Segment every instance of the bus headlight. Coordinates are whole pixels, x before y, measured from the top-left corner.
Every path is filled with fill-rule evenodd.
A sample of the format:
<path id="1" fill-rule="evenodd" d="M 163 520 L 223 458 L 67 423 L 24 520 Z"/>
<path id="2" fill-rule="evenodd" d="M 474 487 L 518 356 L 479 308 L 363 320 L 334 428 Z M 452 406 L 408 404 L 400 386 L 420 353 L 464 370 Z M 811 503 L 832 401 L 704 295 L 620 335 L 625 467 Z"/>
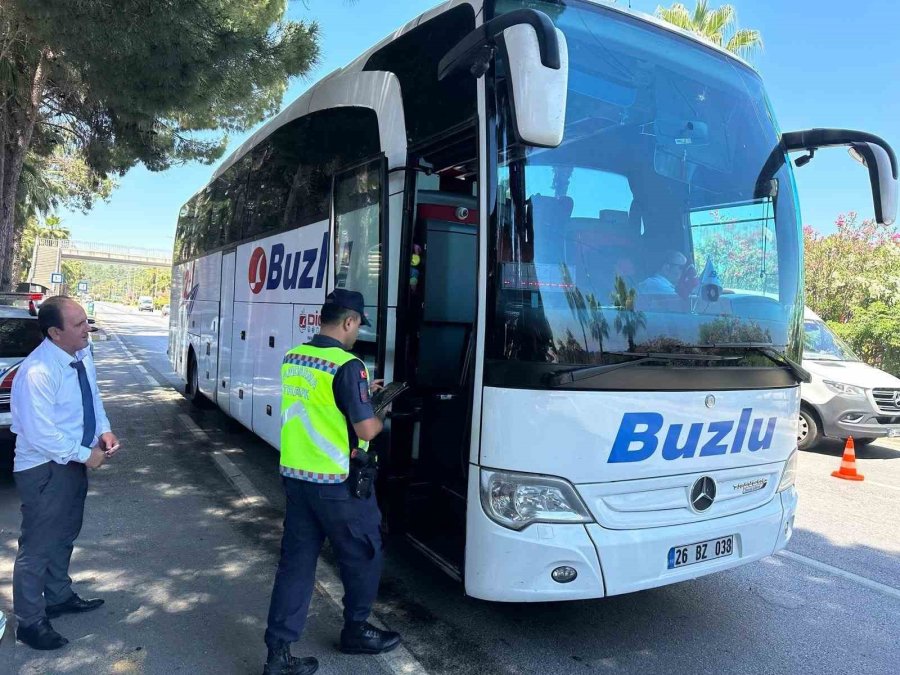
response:
<path id="1" fill-rule="evenodd" d="M 481 469 L 481 500 L 484 511 L 493 520 L 506 528 L 520 530 L 535 522 L 564 523 L 584 523 L 593 522 L 591 515 L 572 485 L 564 479 L 539 475 Z"/>
<path id="2" fill-rule="evenodd" d="M 783 491 L 794 485 L 797 472 L 798 450 L 795 449 L 791 454 L 786 462 L 778 488 L 778 492 Z"/>

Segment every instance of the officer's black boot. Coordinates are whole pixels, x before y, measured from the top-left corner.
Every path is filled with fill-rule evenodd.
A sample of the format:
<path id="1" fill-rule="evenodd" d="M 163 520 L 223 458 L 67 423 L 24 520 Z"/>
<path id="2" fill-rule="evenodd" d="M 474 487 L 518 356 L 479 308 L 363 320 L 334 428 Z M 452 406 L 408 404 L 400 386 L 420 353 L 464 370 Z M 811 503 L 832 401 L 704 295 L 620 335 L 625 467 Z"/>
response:
<path id="1" fill-rule="evenodd" d="M 269 647 L 267 659 L 262 675 L 311 675 L 318 670 L 318 662 L 314 657 L 299 658 L 291 655 L 289 643 L 281 643 L 274 647 Z"/>
<path id="2" fill-rule="evenodd" d="M 366 622 L 347 623 L 341 633 L 340 650 L 345 653 L 356 654 L 377 654 L 390 651 L 400 645 L 400 636 L 397 632 L 381 630 Z"/>

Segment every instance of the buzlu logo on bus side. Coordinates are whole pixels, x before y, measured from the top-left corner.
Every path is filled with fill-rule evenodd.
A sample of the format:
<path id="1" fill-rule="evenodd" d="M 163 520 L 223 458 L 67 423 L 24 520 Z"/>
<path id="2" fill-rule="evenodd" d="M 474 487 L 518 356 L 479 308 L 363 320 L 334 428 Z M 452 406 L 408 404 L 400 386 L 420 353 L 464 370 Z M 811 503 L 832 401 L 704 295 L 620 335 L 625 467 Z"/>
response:
<path id="1" fill-rule="evenodd" d="M 264 289 L 273 290 L 280 287 L 286 290 L 299 289 L 322 288 L 326 267 L 328 243 L 328 233 L 324 232 L 321 247 L 301 250 L 286 254 L 284 245 L 280 243 L 272 244 L 268 258 L 265 250 L 261 247 L 255 248 L 250 257 L 248 269 L 248 281 L 252 294 L 258 294 Z M 316 266 L 314 277 L 312 270 Z"/>
<path id="2" fill-rule="evenodd" d="M 661 453 L 664 460 L 721 455 L 728 453 L 740 453 L 745 448 L 752 452 L 771 448 L 777 418 L 752 418 L 753 412 L 751 408 L 744 408 L 738 421 L 729 420 L 706 423 L 698 422 L 690 424 L 686 438 L 682 439 L 685 424 L 670 424 L 665 432 Z M 656 452 L 665 422 L 662 414 L 650 412 L 633 412 L 624 414 L 608 459 L 608 463 L 636 462 L 646 460 Z"/>

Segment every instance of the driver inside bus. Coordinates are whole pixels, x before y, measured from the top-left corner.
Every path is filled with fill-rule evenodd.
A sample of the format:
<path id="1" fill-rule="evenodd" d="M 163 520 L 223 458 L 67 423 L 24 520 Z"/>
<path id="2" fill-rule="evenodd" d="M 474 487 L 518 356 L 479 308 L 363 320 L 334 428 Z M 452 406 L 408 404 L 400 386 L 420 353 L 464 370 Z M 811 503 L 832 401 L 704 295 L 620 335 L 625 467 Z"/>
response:
<path id="1" fill-rule="evenodd" d="M 686 257 L 680 252 L 673 250 L 668 250 L 664 255 L 662 263 L 654 274 L 648 277 L 638 284 L 637 289 L 639 293 L 650 294 L 667 294 L 676 295 L 678 286 L 688 262 Z"/>

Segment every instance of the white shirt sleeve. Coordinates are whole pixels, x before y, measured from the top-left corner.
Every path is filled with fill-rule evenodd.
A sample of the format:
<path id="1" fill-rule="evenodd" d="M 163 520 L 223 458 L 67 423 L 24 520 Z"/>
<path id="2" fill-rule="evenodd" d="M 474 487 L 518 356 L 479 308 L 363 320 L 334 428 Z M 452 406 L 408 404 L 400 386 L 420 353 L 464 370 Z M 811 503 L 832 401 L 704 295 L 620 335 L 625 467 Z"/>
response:
<path id="1" fill-rule="evenodd" d="M 98 437 L 103 434 L 111 431 L 111 426 L 105 411 L 102 401 L 97 383 L 97 377 L 95 365 L 92 355 L 88 354 L 84 359 L 85 364 L 95 409 L 96 433 Z"/>
<path id="2" fill-rule="evenodd" d="M 19 373 L 16 378 L 15 398 L 28 401 L 27 407 L 19 416 L 17 433 L 24 434 L 33 449 L 50 460 L 63 465 L 71 461 L 86 462 L 91 454 L 91 449 L 81 445 L 80 440 L 75 440 L 60 432 L 50 414 L 55 404 L 55 392 L 57 388 L 50 373 L 42 368 L 30 368 L 24 373 Z"/>

